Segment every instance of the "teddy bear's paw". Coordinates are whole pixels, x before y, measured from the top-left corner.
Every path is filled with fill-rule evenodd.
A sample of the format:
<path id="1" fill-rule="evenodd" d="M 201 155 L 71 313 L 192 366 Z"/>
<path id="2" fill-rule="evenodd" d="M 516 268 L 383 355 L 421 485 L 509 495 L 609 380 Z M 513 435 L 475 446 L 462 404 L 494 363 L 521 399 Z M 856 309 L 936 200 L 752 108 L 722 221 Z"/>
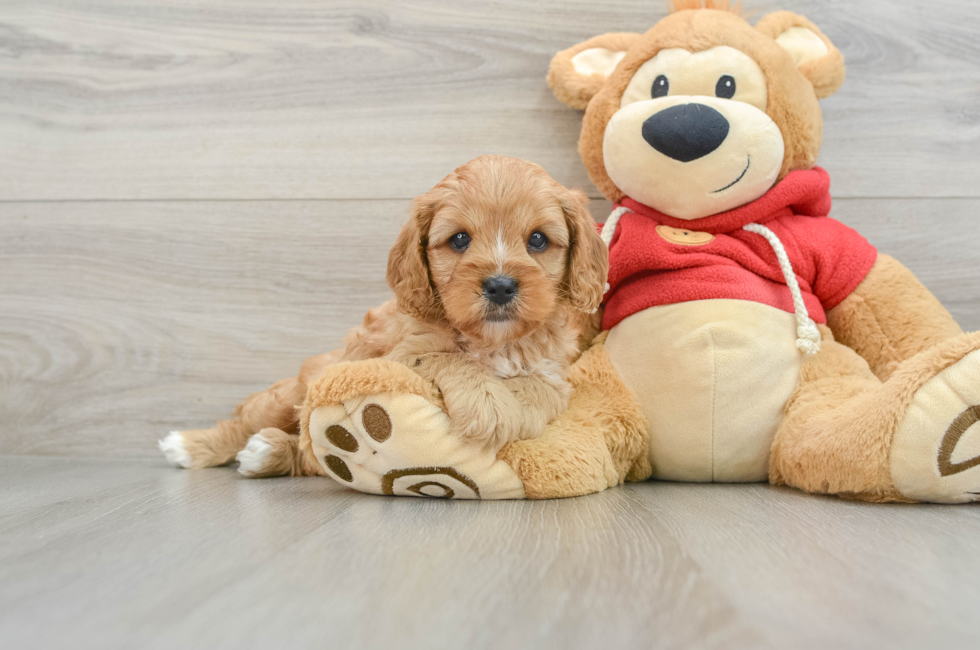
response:
<path id="1" fill-rule="evenodd" d="M 920 501 L 942 503 L 963 503 L 980 501 L 980 351 L 974 351 L 926 382 L 916 393 L 894 436 L 891 457 L 891 475 L 896 488 L 906 497 Z"/>
<path id="2" fill-rule="evenodd" d="M 524 487 L 516 473 L 492 452 L 450 433 L 450 420 L 444 411 L 420 395 L 399 393 L 382 393 L 353 397 L 340 403 L 322 405 L 312 411 L 308 425 L 314 453 L 327 474 L 342 484 L 363 492 L 388 495 L 467 499 L 495 499 L 524 498 Z"/>

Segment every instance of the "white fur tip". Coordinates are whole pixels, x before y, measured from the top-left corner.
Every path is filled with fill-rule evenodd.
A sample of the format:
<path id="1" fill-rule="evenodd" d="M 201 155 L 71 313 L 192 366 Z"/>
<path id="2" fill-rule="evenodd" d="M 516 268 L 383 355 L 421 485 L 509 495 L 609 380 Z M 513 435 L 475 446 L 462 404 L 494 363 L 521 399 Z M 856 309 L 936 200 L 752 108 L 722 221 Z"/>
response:
<path id="1" fill-rule="evenodd" d="M 179 431 L 171 431 L 165 438 L 158 441 L 159 448 L 169 462 L 179 467 L 185 468 L 189 468 L 191 459 L 185 447 L 182 435 Z"/>
<path id="2" fill-rule="evenodd" d="M 272 445 L 267 442 L 260 434 L 254 434 L 249 440 L 245 448 L 237 454 L 236 458 L 239 463 L 239 472 L 246 476 L 251 476 L 263 472 L 267 461 L 272 451 Z"/>

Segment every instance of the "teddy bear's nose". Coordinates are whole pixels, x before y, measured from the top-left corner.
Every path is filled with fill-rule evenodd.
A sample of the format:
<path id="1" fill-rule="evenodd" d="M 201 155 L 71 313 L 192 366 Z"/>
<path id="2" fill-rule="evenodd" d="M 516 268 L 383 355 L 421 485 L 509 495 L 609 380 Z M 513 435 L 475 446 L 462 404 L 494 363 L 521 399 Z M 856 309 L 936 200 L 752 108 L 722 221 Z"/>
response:
<path id="1" fill-rule="evenodd" d="M 726 139 L 730 129 L 729 121 L 718 111 L 704 104 L 690 103 L 665 109 L 648 118 L 642 125 L 642 133 L 644 140 L 657 151 L 673 159 L 686 163 L 703 157 L 717 150 Z"/>

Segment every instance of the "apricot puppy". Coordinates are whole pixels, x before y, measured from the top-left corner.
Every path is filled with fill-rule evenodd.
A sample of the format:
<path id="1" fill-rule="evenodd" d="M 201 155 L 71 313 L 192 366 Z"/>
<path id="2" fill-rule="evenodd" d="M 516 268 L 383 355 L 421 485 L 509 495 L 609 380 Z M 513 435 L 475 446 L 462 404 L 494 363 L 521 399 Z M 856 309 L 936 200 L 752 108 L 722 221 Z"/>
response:
<path id="1" fill-rule="evenodd" d="M 594 316 L 603 296 L 608 265 L 607 252 L 588 210 L 584 193 L 562 187 L 538 165 L 503 156 L 483 156 L 463 165 L 413 202 L 412 215 L 391 251 L 386 276 L 395 298 L 368 313 L 362 324 L 347 337 L 344 350 L 308 359 L 297 378 L 282 381 L 269 389 L 251 396 L 236 410 L 236 417 L 208 430 L 173 432 L 159 445 L 171 461 L 186 468 L 224 465 L 239 457 L 241 473 L 250 476 L 322 473 L 314 459 L 303 459 L 297 448 L 297 405 L 302 402 L 307 385 L 330 363 L 380 358 L 404 363 L 434 383 L 457 434 L 492 448 L 540 434 L 546 424 L 566 408 L 570 390 L 564 376 L 569 365 L 579 354 L 580 340 L 595 332 Z"/>

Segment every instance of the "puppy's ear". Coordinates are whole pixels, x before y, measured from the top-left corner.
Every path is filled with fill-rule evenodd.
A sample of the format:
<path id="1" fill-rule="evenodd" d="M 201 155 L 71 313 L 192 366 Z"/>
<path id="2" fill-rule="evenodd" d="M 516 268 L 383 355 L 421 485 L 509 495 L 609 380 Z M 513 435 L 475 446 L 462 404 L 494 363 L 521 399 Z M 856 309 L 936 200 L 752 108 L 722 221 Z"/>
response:
<path id="1" fill-rule="evenodd" d="M 418 318 L 422 319 L 431 314 L 437 303 L 428 268 L 426 249 L 428 241 L 428 233 L 438 202 L 429 194 L 418 197 L 413 201 L 410 220 L 403 228 L 389 254 L 386 277 L 387 283 L 394 293 L 399 307 L 404 311 Z"/>
<path id="2" fill-rule="evenodd" d="M 567 276 L 567 292 L 572 306 L 589 314 L 600 306 L 605 290 L 608 268 L 608 249 L 598 233 L 597 227 L 587 207 L 589 200 L 582 191 L 562 189 L 561 203 L 570 237 Z"/>
<path id="3" fill-rule="evenodd" d="M 601 88 L 623 58 L 630 47 L 641 35 L 633 33 L 610 33 L 595 37 L 558 53 L 551 62 L 547 79 L 549 84 L 558 100 L 573 108 L 585 109 L 591 99 Z"/>
<path id="4" fill-rule="evenodd" d="M 774 39 L 776 43 L 789 53 L 798 69 L 812 84 L 818 98 L 823 99 L 835 93 L 841 86 L 846 75 L 846 69 L 843 55 L 819 28 L 803 16 L 787 11 L 783 11 L 765 16 L 756 26 L 757 30 Z"/>

